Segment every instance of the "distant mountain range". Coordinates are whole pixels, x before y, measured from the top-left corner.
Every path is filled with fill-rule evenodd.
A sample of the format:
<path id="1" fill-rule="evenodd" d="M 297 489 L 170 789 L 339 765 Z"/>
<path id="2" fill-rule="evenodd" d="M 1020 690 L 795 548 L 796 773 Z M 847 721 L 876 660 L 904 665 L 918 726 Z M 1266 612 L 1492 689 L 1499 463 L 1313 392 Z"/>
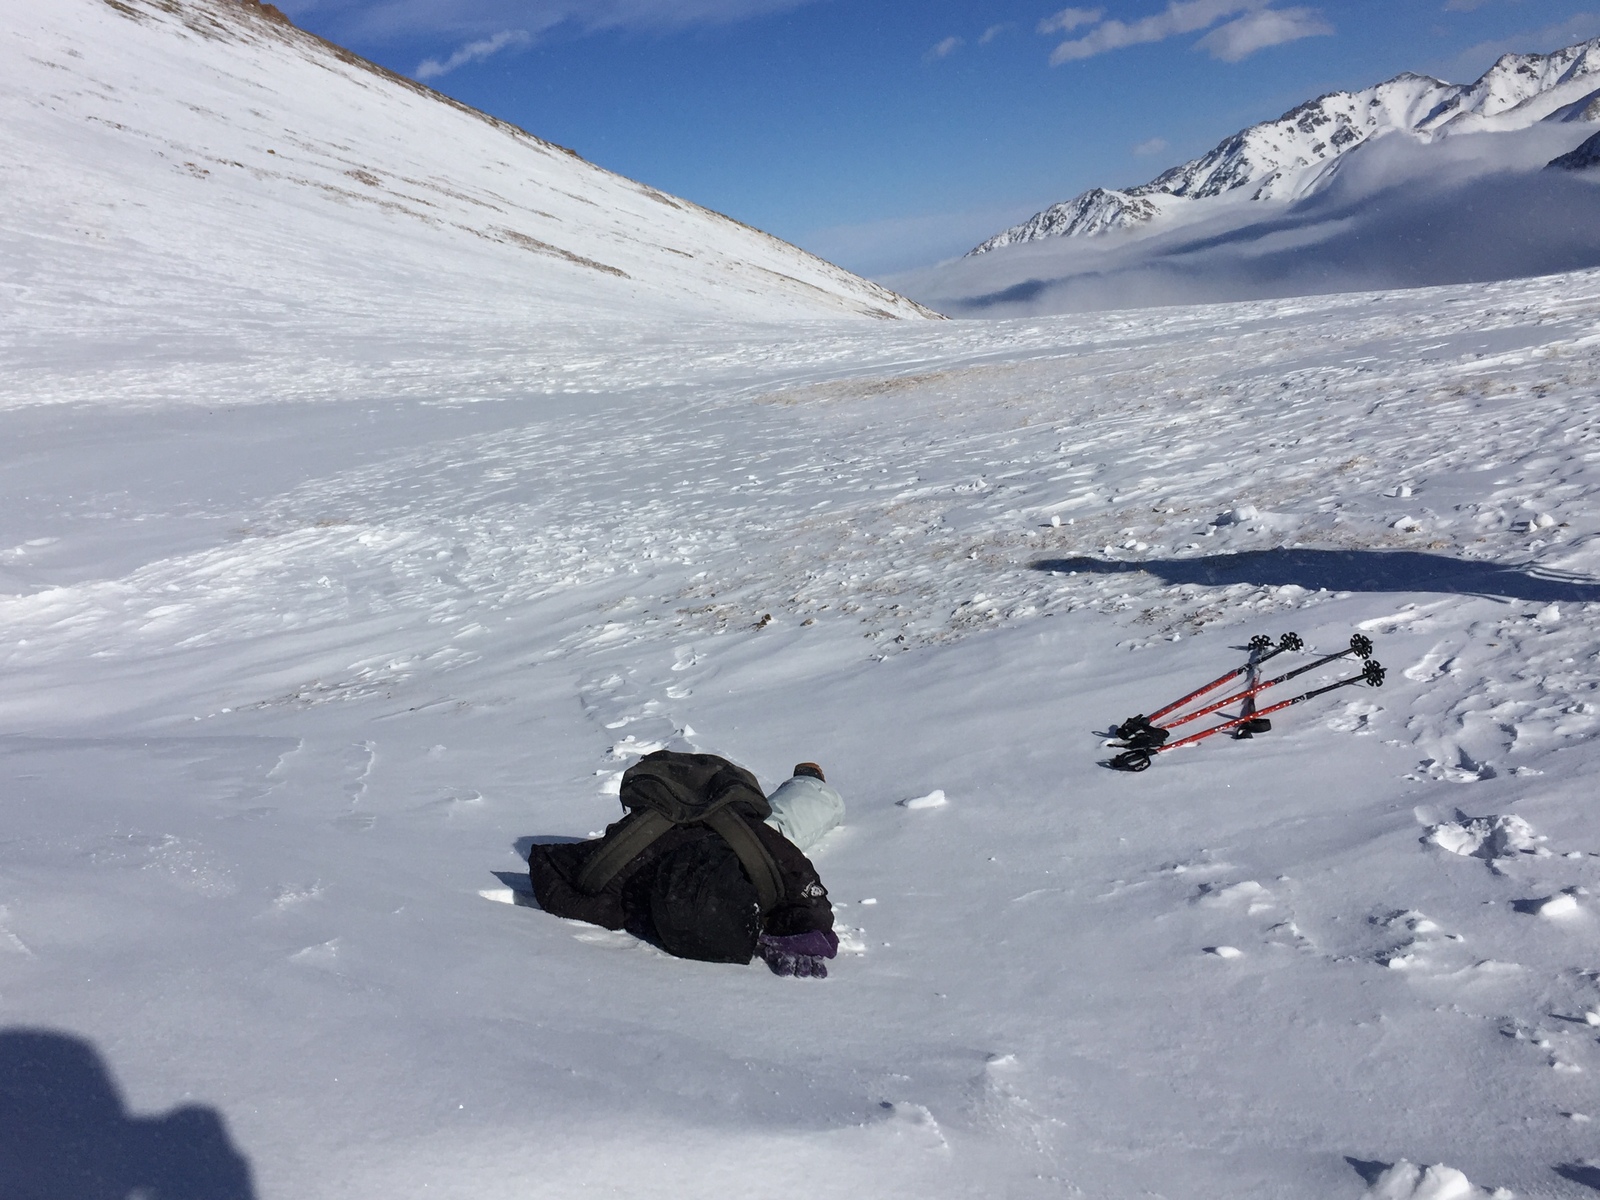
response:
<path id="1" fill-rule="evenodd" d="M 1600 121 L 1600 42 L 1599 38 L 1546 54 L 1506 54 L 1472 85 L 1458 85 L 1410 72 L 1358 92 L 1335 92 L 1306 102 L 1277 119 L 1255 125 L 1231 136 L 1202 157 L 1170 169 L 1145 184 L 1122 189 L 1094 188 L 989 238 L 969 253 L 977 256 L 1008 246 L 1059 237 L 1080 238 L 1201 217 L 1239 200 L 1289 202 L 1304 199 L 1329 186 L 1349 152 L 1384 135 L 1403 133 L 1425 142 L 1461 134 L 1525 129 L 1542 122 Z"/>

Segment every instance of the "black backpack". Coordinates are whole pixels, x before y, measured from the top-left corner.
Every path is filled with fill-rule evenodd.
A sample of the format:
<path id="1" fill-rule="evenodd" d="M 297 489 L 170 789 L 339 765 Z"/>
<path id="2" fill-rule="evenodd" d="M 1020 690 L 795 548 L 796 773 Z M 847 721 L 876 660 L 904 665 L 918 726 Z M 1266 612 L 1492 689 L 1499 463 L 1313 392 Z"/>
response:
<path id="1" fill-rule="evenodd" d="M 707 961 L 748 962 L 753 955 L 762 917 L 784 900 L 784 883 L 777 865 L 748 822 L 764 820 L 772 811 L 753 774 L 716 755 L 659 751 L 646 756 L 624 773 L 619 798 L 629 813 L 618 829 L 583 866 L 575 882 L 579 891 L 597 894 L 670 829 L 697 825 L 716 835 L 684 840 L 657 863 L 650 887 L 650 912 L 660 946 L 676 956 Z"/>

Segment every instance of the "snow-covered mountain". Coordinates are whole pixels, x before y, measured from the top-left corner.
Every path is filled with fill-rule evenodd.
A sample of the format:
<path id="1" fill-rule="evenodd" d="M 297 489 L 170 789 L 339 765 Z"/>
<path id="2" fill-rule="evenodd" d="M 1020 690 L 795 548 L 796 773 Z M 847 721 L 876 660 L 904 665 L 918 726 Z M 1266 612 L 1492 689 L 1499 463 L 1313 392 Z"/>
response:
<path id="1" fill-rule="evenodd" d="M 1294 201 L 1328 186 L 1343 155 L 1374 138 L 1401 132 L 1423 141 L 1464 133 L 1524 129 L 1540 121 L 1600 120 L 1600 38 L 1546 54 L 1506 54 L 1473 85 L 1456 85 L 1410 72 L 1358 92 L 1335 92 L 1304 103 L 1275 120 L 1254 125 L 1228 138 L 1204 156 L 1168 170 L 1147 183 L 1124 189 L 1096 188 L 1048 209 L 978 245 L 971 255 L 1050 237 L 1079 237 L 1160 224 L 1163 217 L 1199 218 L 1216 208 L 1195 201 Z"/>
<path id="2" fill-rule="evenodd" d="M 601 169 L 574 154 L 378 67 L 289 24 L 275 8 L 247 0 L 0 0 L 0 243 L 12 295 L 102 297 L 102 320 L 116 325 L 132 290 L 159 295 L 165 320 L 210 329 L 206 314 L 239 308 L 363 313 L 377 296 L 446 317 L 492 308 L 538 319 L 597 319 L 653 313 L 663 318 L 836 316 L 923 317 L 934 315 L 901 297 L 732 219 Z"/>

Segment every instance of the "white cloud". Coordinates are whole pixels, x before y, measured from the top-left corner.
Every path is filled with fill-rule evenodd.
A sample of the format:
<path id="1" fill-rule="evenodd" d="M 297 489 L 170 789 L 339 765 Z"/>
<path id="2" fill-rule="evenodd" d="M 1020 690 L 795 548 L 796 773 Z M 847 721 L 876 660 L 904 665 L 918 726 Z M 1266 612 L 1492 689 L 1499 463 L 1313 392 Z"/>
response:
<path id="1" fill-rule="evenodd" d="M 792 10 L 821 0 L 274 0 L 291 18 L 314 17 L 320 30 L 341 36 L 381 39 L 433 34 L 486 39 L 498 30 L 523 29 L 536 35 L 563 25 L 583 34 L 612 29 L 667 29 L 731 23 L 768 14 Z"/>
<path id="2" fill-rule="evenodd" d="M 1172 0 L 1164 12 L 1130 23 L 1115 19 L 1104 21 L 1083 37 L 1061 43 L 1051 55 L 1051 65 L 1092 57 L 1099 54 L 1133 45 L 1162 41 L 1170 37 L 1203 29 L 1226 17 L 1267 7 L 1268 0 Z"/>
<path id="3" fill-rule="evenodd" d="M 1256 10 L 1215 29 L 1197 42 L 1195 49 L 1205 49 L 1215 58 L 1228 62 L 1238 62 L 1259 50 L 1308 37 L 1331 35 L 1335 30 L 1313 9 L 1305 8 Z"/>
<path id="4" fill-rule="evenodd" d="M 963 44 L 963 38 L 952 36 L 944 39 L 929 49 L 924 57 L 926 62 L 946 58 Z"/>
<path id="5" fill-rule="evenodd" d="M 987 27 L 978 40 L 980 45 L 986 45 L 1002 34 L 1014 28 L 1014 22 L 1004 22 Z"/>
<path id="6" fill-rule="evenodd" d="M 1334 32 L 1314 8 L 1271 9 L 1271 0 L 1170 0 L 1165 11 L 1130 23 L 1115 19 L 1102 21 L 1082 37 L 1060 43 L 1049 58 L 1052 65 L 1083 59 L 1126 47 L 1162 41 L 1172 37 L 1203 30 L 1229 18 L 1234 18 L 1201 39 L 1197 46 L 1226 61 L 1237 61 L 1260 49 L 1305 37 Z M 1084 10 L 1065 10 L 1077 14 Z"/>
<path id="7" fill-rule="evenodd" d="M 1104 8 L 1086 9 L 1068 7 L 1039 22 L 1038 29 L 1039 34 L 1066 33 L 1084 25 L 1092 24 L 1100 20 L 1104 14 Z"/>
<path id="8" fill-rule="evenodd" d="M 487 38 L 464 44 L 442 61 L 430 58 L 419 64 L 414 73 L 418 80 L 427 80 L 437 78 L 469 63 L 485 60 L 503 49 L 513 46 L 527 46 L 532 40 L 531 35 L 524 30 L 504 30 Z"/>
<path id="9" fill-rule="evenodd" d="M 1135 145 L 1132 149 L 1132 154 L 1141 157 L 1159 154 L 1168 148 L 1168 143 L 1164 138 L 1155 137 Z"/>

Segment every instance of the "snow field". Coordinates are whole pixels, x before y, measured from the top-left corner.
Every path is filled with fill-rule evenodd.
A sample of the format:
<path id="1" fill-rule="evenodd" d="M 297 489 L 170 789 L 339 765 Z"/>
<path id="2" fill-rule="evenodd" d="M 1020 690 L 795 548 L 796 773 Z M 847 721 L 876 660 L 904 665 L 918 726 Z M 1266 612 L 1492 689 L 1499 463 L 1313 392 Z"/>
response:
<path id="1" fill-rule="evenodd" d="M 591 1161 L 596 1194 L 792 1194 L 796 1178 L 820 1194 L 1355 1196 L 1373 1183 L 1348 1163 L 1443 1162 L 1485 1188 L 1580 1196 L 1596 1050 L 1593 886 L 1600 845 L 1586 816 L 1593 727 L 1592 276 L 1491 287 L 988 326 L 743 331 L 681 343 L 670 382 L 598 355 L 552 395 L 541 344 L 501 356 L 503 398 L 460 403 L 448 354 L 413 368 L 435 395 L 391 396 L 384 378 L 338 399 L 34 405 L 7 410 L 4 770 L 15 816 L 0 856 L 4 1020 L 89 1037 L 142 1112 L 191 1099 L 218 1107 L 265 1196 L 343 1194 L 399 1184 L 467 1197 L 498 1181 L 541 1192 Z M 515 904 L 527 838 L 591 835 L 613 817 L 620 770 L 662 744 L 718 749 L 775 783 L 799 759 L 820 760 L 852 807 L 814 856 L 836 900 L 846 951 L 826 985 L 784 984 L 759 969 L 704 967 Z M 1320 651 L 1367 630 L 1390 681 L 1283 713 L 1271 735 L 1176 753 L 1135 778 L 1097 767 L 1107 727 L 1233 665 L 1248 635 L 1293 629 Z"/>
<path id="2" fill-rule="evenodd" d="M 1600 275 L 1581 273 L 1499 284 L 983 324 L 822 320 L 887 300 L 867 285 L 436 102 L 262 25 L 244 38 L 203 33 L 219 6 L 10 5 L 1 146 L 0 393 L 0 1059 L 29 1027 L 83 1039 L 122 1094 L 10 1070 L 0 1106 L 128 1115 L 202 1105 L 251 1164 L 258 1200 L 375 1194 L 646 1196 L 1428 1198 L 1591 1195 L 1600 991 L 1592 789 L 1600 600 L 1594 441 Z M 614 818 L 621 771 L 663 744 L 722 751 L 776 784 L 798 760 L 820 761 L 851 807 L 813 855 L 836 903 L 844 952 L 825 984 L 670 959 L 625 936 L 547 917 L 527 902 L 522 857 L 533 838 L 588 837 Z M 1139 777 L 1105 771 L 1109 727 L 1237 664 L 1251 634 L 1293 632 L 1324 653 L 1370 634 L 1389 681 L 1283 712 L 1269 735 L 1164 755 Z M 58 1136 L 0 1163 L 0 1192 L 62 1147 Z M 497 180 L 507 145 L 541 165 Z M 567 253 L 488 236 L 506 227 Z"/>

